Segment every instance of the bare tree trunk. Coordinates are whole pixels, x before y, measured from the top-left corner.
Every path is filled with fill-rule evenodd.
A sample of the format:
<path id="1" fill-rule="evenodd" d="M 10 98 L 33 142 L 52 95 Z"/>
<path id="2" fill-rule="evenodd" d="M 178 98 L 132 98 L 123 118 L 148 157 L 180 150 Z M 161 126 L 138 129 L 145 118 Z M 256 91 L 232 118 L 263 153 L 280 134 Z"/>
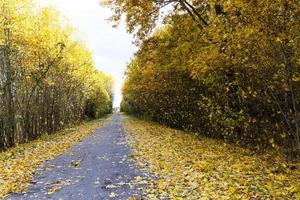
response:
<path id="1" fill-rule="evenodd" d="M 6 147 L 10 147 L 14 146 L 14 136 L 16 127 L 15 116 L 14 98 L 13 91 L 13 75 L 14 71 L 11 64 L 11 52 L 10 48 L 11 44 L 10 37 L 10 32 L 9 28 L 6 28 L 7 24 L 7 22 L 5 22 L 4 34 L 5 40 L 5 46 L 3 50 L 3 62 L 6 79 L 4 89 L 4 96 L 5 114 L 5 118 L 4 122 L 6 138 Z"/>
<path id="2" fill-rule="evenodd" d="M 295 91 L 293 85 L 293 76 L 294 72 L 293 65 L 291 61 L 292 55 L 292 53 L 287 44 L 286 40 L 282 46 L 284 56 L 285 70 L 285 83 L 286 87 L 285 94 L 285 105 L 286 113 L 288 113 L 288 117 L 290 118 L 293 130 L 290 131 L 292 131 L 291 135 L 293 136 L 297 151 L 298 155 L 300 152 L 300 147 L 299 126 L 299 114 L 297 108 L 297 104 L 295 96 Z"/>

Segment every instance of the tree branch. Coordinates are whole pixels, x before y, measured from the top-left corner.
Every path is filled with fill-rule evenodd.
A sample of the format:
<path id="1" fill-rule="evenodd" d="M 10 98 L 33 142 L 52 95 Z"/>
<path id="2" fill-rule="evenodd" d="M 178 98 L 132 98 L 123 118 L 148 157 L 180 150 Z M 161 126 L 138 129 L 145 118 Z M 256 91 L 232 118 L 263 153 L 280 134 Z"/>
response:
<path id="1" fill-rule="evenodd" d="M 179 1 L 186 6 L 184 6 L 190 13 L 192 9 L 192 11 L 194 14 L 195 15 L 201 20 L 204 25 L 208 26 L 209 24 L 201 15 L 195 8 L 194 6 L 189 3 L 185 0 L 181 0 Z M 186 8 L 189 7 L 190 9 Z"/>

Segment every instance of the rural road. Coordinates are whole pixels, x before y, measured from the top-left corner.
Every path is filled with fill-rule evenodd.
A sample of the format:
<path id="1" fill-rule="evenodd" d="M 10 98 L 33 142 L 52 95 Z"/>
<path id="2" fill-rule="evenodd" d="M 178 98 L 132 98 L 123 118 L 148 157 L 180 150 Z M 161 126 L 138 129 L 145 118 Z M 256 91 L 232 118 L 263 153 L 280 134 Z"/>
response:
<path id="1" fill-rule="evenodd" d="M 142 194 L 141 189 L 145 186 L 141 184 L 132 184 L 132 180 L 139 179 L 146 175 L 138 169 L 130 159 L 130 149 L 127 144 L 120 114 L 114 114 L 112 121 L 95 131 L 95 133 L 73 147 L 67 152 L 53 160 L 46 162 L 34 178 L 32 182 L 33 185 L 28 188 L 28 191 L 17 194 L 12 194 L 5 199 L 9 200 L 30 199 L 42 200 L 43 199 L 66 200 L 70 199 L 74 200 L 78 200 L 127 199 L 131 197 L 142 198 Z"/>

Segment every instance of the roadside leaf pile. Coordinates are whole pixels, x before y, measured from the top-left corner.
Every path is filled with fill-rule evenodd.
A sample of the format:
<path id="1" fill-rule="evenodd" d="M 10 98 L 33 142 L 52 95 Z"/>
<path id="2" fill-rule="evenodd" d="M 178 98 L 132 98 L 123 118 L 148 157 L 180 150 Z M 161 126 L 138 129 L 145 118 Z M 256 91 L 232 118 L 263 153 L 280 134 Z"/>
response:
<path id="1" fill-rule="evenodd" d="M 225 143 L 219 140 L 209 138 L 200 136 L 193 133 L 185 132 L 169 128 L 156 124 L 143 121 L 130 117 L 124 117 L 124 122 L 128 136 L 129 141 L 133 149 L 133 158 L 138 161 L 140 166 L 157 176 L 156 180 L 149 184 L 149 188 L 144 191 L 149 199 L 239 199 L 300 199 L 300 165 L 296 164 L 286 163 L 284 157 L 278 153 L 272 152 L 266 153 L 262 155 L 256 154 L 249 150 Z"/>

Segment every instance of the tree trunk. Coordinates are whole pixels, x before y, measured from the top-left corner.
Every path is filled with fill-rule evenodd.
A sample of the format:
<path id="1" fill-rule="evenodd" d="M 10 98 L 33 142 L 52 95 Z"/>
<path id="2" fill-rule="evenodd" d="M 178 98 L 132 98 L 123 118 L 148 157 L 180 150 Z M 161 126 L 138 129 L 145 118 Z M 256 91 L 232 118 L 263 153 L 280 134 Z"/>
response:
<path id="1" fill-rule="evenodd" d="M 14 104 L 13 85 L 13 75 L 14 71 L 11 64 L 11 52 L 10 48 L 11 44 L 10 37 L 10 32 L 9 28 L 4 28 L 5 44 L 5 46 L 3 50 L 3 62 L 6 79 L 4 89 L 4 95 L 5 115 L 4 119 L 5 118 L 4 122 L 6 139 L 6 147 L 10 147 L 14 146 L 14 138 L 16 122 L 15 121 L 15 108 Z"/>

